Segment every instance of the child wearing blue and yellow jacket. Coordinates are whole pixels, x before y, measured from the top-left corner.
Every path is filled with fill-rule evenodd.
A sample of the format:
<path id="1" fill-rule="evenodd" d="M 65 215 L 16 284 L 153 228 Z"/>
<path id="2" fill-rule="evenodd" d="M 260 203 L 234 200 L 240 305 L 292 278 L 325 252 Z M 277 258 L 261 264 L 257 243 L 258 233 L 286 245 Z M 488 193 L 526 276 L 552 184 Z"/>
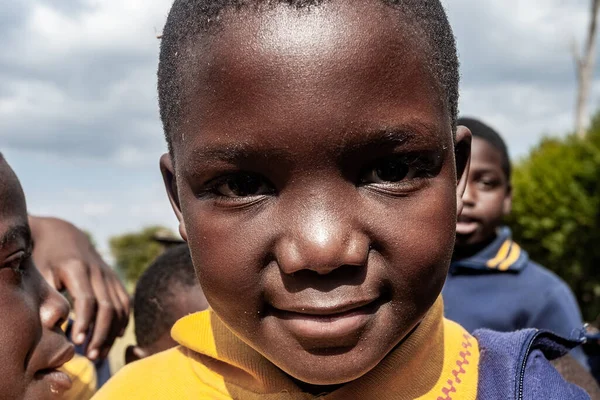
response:
<path id="1" fill-rule="evenodd" d="M 160 159 L 164 182 L 210 309 L 178 320 L 171 332 L 179 346 L 126 366 L 96 394 L 96 400 L 149 399 L 273 400 L 278 399 L 378 400 L 431 399 L 436 400 L 589 399 L 584 390 L 565 381 L 548 360 L 562 356 L 571 343 L 547 333 L 533 330 L 504 334 L 482 331 L 471 335 L 457 323 L 444 319 L 441 292 L 450 265 L 469 162 L 471 135 L 467 128 L 456 126 L 459 76 L 457 52 L 450 24 L 439 0 L 175 0 L 163 31 L 158 75 L 159 105 L 170 152 Z"/>
<path id="2" fill-rule="evenodd" d="M 443 292 L 445 304 L 445 316 L 459 323 L 470 332 L 483 328 L 506 332 L 529 328 L 536 328 L 551 331 L 566 338 L 578 339 L 582 333 L 583 322 L 575 297 L 565 282 L 552 272 L 529 259 L 528 253 L 512 240 L 510 228 L 502 225 L 503 217 L 510 212 L 511 201 L 510 166 L 506 145 L 498 133 L 483 122 L 470 118 L 460 118 L 458 123 L 469 128 L 473 135 L 471 162 L 467 185 L 463 199 L 463 210 L 458 219 L 455 251 Z M 583 365 L 587 365 L 584 352 L 578 347 L 571 354 Z"/>

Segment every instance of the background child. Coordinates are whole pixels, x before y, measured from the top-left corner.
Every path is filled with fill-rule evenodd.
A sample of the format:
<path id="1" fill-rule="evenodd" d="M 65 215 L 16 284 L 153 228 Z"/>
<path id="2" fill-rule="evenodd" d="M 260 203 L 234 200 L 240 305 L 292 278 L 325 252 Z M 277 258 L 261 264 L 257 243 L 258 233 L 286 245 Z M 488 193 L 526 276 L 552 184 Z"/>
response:
<path id="1" fill-rule="evenodd" d="M 506 145 L 498 133 L 483 122 L 469 118 L 460 118 L 458 123 L 469 128 L 473 135 L 471 159 L 467 188 L 463 197 L 463 209 L 457 224 L 457 237 L 453 259 L 443 292 L 445 303 L 445 316 L 457 322 L 471 332 L 479 328 L 487 328 L 499 331 L 513 331 L 525 328 L 536 328 L 549 330 L 567 338 L 574 336 L 578 338 L 583 326 L 582 317 L 574 296 L 568 286 L 558 276 L 529 259 L 527 252 L 511 239 L 510 229 L 503 225 L 503 219 L 510 211 L 511 205 L 510 162 Z M 572 353 L 585 366 L 585 356 L 580 347 Z"/>
<path id="2" fill-rule="evenodd" d="M 139 279 L 136 286 L 134 298 L 134 315 L 135 331 L 137 346 L 129 346 L 126 351 L 126 364 L 168 349 L 177 345 L 170 335 L 171 328 L 178 319 L 188 315 L 208 308 L 208 304 L 200 287 L 197 280 L 187 244 L 182 244 L 168 249 L 153 262 Z"/>
<path id="3" fill-rule="evenodd" d="M 503 335 L 484 332 L 477 340 L 456 323 L 443 319 L 441 292 L 452 255 L 470 149 L 470 132 L 456 125 L 458 97 L 458 63 L 453 35 L 441 4 L 438 0 L 366 1 L 209 1 L 177 0 L 173 5 L 163 33 L 159 70 L 160 110 L 171 153 L 161 159 L 162 174 L 184 238 L 188 243 L 198 277 L 211 309 L 178 320 L 171 333 L 180 346 L 128 365 L 99 391 L 97 399 L 312 399 L 430 399 L 445 398 L 476 399 L 536 398 L 588 398 L 580 388 L 566 383 L 544 357 L 561 354 L 565 349 L 550 336 L 543 343 L 534 331 Z"/>
<path id="4" fill-rule="evenodd" d="M 33 400 L 53 399 L 63 394 L 71 387 L 71 381 L 67 374 L 58 370 L 74 356 L 74 348 L 60 328 L 68 316 L 69 309 L 67 301 L 42 278 L 32 261 L 33 243 L 29 226 L 24 194 L 17 178 L 0 154 L 0 359 L 2 360 L 0 384 L 0 394 L 4 399 Z"/>

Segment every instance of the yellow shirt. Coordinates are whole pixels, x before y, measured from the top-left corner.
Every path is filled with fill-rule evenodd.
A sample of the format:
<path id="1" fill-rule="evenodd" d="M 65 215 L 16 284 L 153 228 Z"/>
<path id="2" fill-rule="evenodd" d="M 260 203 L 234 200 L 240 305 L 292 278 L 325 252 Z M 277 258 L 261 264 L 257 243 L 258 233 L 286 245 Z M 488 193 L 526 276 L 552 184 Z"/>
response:
<path id="1" fill-rule="evenodd" d="M 304 392 L 283 372 L 261 355 L 243 342 L 221 322 L 212 311 L 208 310 L 182 318 L 176 323 L 172 330 L 173 337 L 180 346 L 129 365 L 114 376 L 95 396 L 94 400 L 148 399 L 183 400 L 188 399 L 241 400 L 270 399 L 310 400 L 317 397 Z M 479 351 L 477 340 L 457 324 L 443 318 L 443 304 L 440 298 L 411 335 L 376 367 L 360 378 L 328 394 L 317 398 L 329 400 L 365 399 L 392 399 L 475 400 L 477 394 Z"/>
<path id="2" fill-rule="evenodd" d="M 97 381 L 96 371 L 93 363 L 83 356 L 76 354 L 73 359 L 66 363 L 61 368 L 61 370 L 69 375 L 72 381 L 72 387 L 61 398 L 61 400 L 90 400 L 96 391 Z"/>

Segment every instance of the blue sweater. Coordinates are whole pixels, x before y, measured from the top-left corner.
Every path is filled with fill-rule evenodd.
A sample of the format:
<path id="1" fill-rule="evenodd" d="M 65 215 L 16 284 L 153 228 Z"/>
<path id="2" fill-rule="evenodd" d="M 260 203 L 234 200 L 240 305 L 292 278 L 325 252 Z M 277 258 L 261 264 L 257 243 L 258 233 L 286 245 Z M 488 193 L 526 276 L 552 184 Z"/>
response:
<path id="1" fill-rule="evenodd" d="M 589 400 L 588 394 L 582 389 L 575 385 L 566 382 L 558 372 L 548 361 L 562 356 L 578 342 L 571 342 L 544 331 L 529 329 L 510 333 L 500 333 L 487 330 L 477 330 L 473 335 L 478 339 L 480 350 L 479 385 L 477 399 L 485 400 Z"/>
<path id="2" fill-rule="evenodd" d="M 527 253 L 511 240 L 511 229 L 504 227 L 499 230 L 497 238 L 488 246 L 473 257 L 452 262 L 443 292 L 446 317 L 457 322 L 470 332 L 480 328 L 485 328 L 503 332 L 508 332 L 528 328 L 536 328 L 550 331 L 566 338 L 579 339 L 583 325 L 581 314 L 574 296 L 566 283 L 553 273 L 530 260 Z M 583 365 L 587 367 L 586 358 L 580 347 L 571 353 Z"/>

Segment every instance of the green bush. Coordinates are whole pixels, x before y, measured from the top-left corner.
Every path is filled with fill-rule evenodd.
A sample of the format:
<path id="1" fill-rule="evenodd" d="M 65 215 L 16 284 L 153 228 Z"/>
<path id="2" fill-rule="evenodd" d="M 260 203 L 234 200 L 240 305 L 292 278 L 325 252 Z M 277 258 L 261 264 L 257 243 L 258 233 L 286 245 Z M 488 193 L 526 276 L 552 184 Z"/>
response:
<path id="1" fill-rule="evenodd" d="M 123 276 L 129 284 L 134 284 L 149 265 L 164 249 L 162 245 L 156 240 L 157 235 L 167 233 L 174 236 L 171 231 L 166 228 L 158 226 L 153 226 L 142 229 L 140 232 L 128 233 L 110 238 L 110 244 L 111 252 L 115 259 L 115 263 L 118 270 Z"/>
<path id="2" fill-rule="evenodd" d="M 563 139 L 545 139 L 524 159 L 515 164 L 513 179 L 513 210 L 510 220 L 516 239 L 529 252 L 532 259 L 557 273 L 571 286 L 579 302 L 585 320 L 600 322 L 600 118 L 596 117 L 585 139 L 569 136 Z"/>

